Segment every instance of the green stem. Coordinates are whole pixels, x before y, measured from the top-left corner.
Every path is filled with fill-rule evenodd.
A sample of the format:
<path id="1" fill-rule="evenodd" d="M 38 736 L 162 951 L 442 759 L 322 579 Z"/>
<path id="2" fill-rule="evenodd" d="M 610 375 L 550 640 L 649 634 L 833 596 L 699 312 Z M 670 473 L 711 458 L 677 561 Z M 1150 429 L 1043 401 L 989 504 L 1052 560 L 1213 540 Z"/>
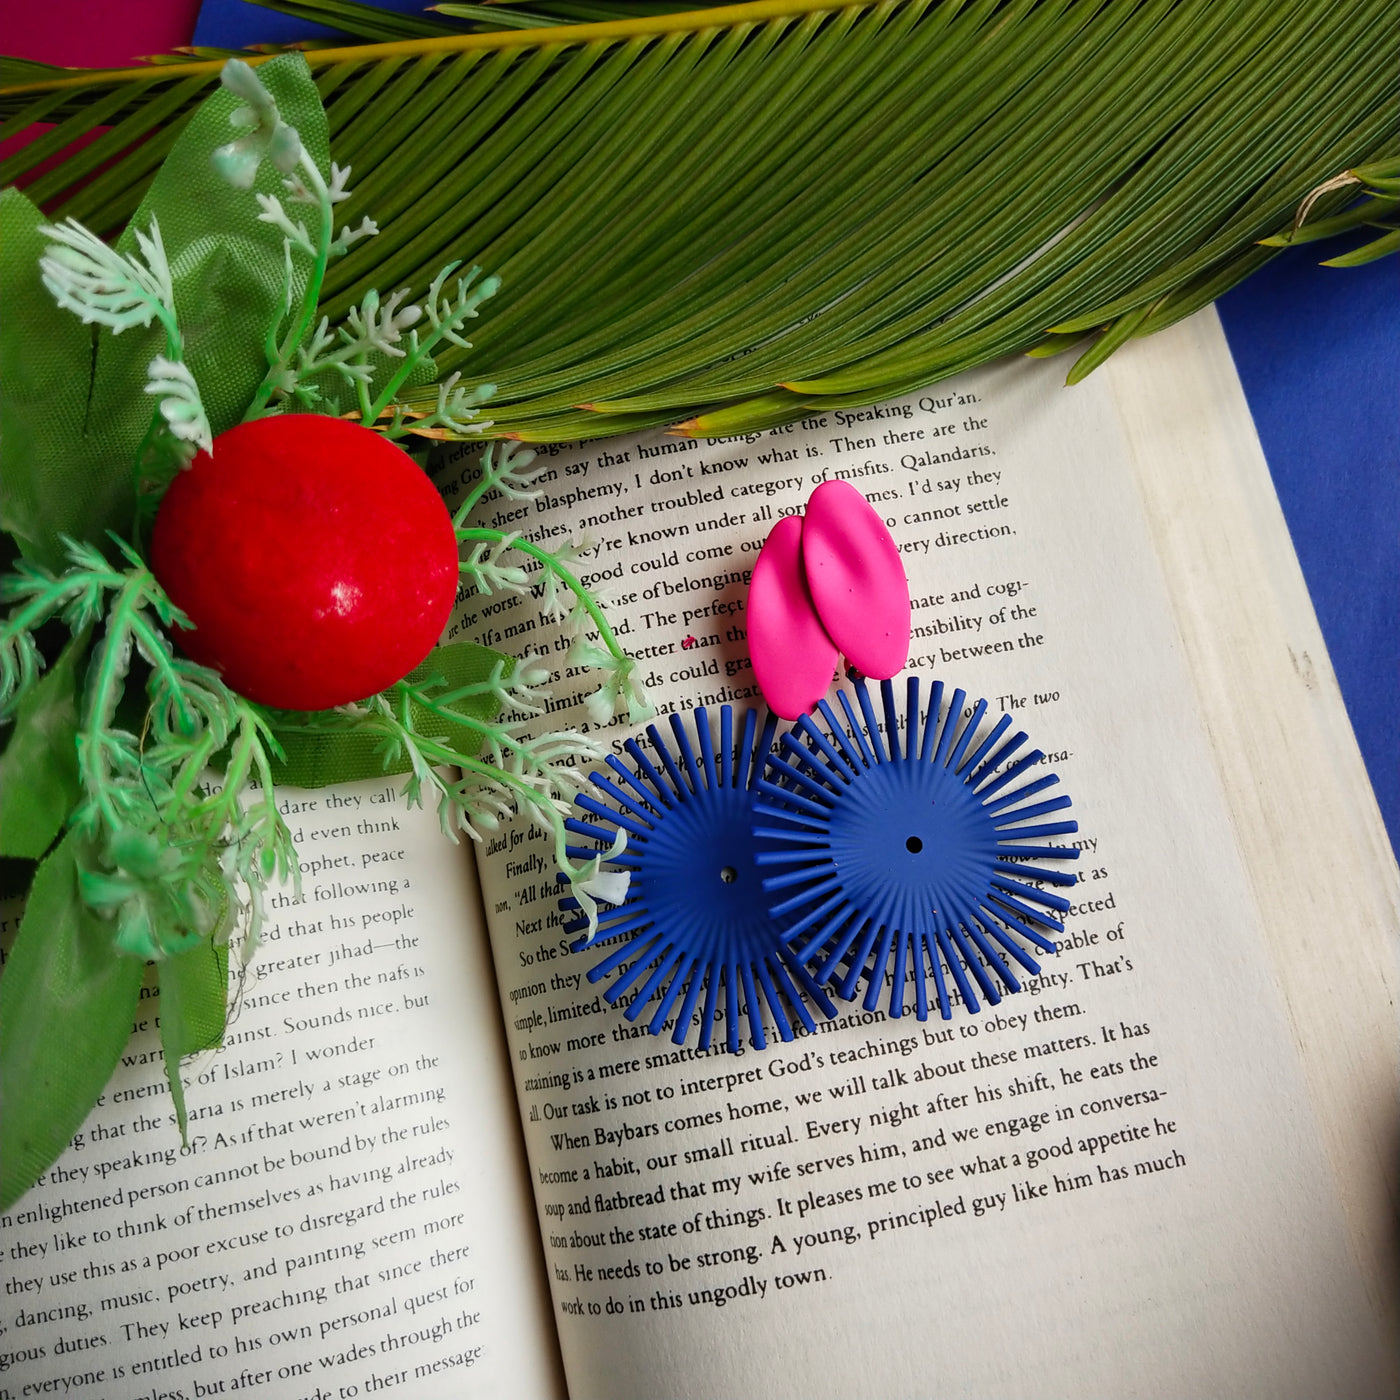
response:
<path id="1" fill-rule="evenodd" d="M 107 791 L 110 768 L 105 756 L 111 743 L 108 727 L 120 701 L 133 646 L 153 668 L 149 688 L 154 689 L 157 679 L 164 679 L 177 710 L 181 728 L 188 732 L 193 726 L 193 713 L 183 693 L 180 676 L 159 629 L 145 616 L 144 607 L 157 585 L 153 576 L 144 569 L 127 574 L 109 610 L 107 628 L 98 651 L 93 672 L 95 678 L 84 717 L 80 753 L 100 756 L 95 768 L 90 760 L 84 759 L 84 783 L 104 823 L 115 829 L 122 821 Z M 196 782 L 215 750 L 207 736 L 202 747 L 195 748 L 193 766 L 187 759 L 184 770 Z M 157 801 L 146 786 L 153 809 Z"/>
<path id="2" fill-rule="evenodd" d="M 492 455 L 492 462 L 489 468 L 483 464 L 482 475 L 469 494 L 458 507 L 453 517 L 454 528 L 460 530 L 469 514 L 485 494 L 496 485 L 506 474 L 508 464 L 503 462 L 499 468 L 495 465 L 494 452 L 498 446 L 504 454 L 505 449 L 504 444 L 493 444 L 487 445 L 486 454 Z"/>
<path id="3" fill-rule="evenodd" d="M 242 708 L 246 717 L 244 722 L 252 729 L 256 742 L 252 754 L 253 764 L 262 795 L 262 804 L 269 812 L 276 824 L 285 825 L 277 809 L 275 784 L 266 745 L 272 740 L 271 730 L 261 716 L 244 704 Z"/>
<path id="4" fill-rule="evenodd" d="M 141 536 L 144 523 L 141 507 L 150 494 L 143 490 L 143 467 L 163 425 L 163 418 L 157 403 L 134 458 L 131 472 L 134 507 L 132 524 L 133 545 L 139 552 L 141 548 Z M 166 356 L 172 362 L 183 363 L 183 341 L 173 309 L 168 309 L 157 300 L 149 303 L 155 307 L 166 334 Z"/>
<path id="5" fill-rule="evenodd" d="M 239 811 L 238 795 L 245 785 L 254 760 L 255 742 L 251 740 L 245 731 L 241 730 L 230 753 L 221 790 L 195 806 L 193 814 L 202 818 L 211 819 L 218 829 L 225 827 Z"/>
<path id="6" fill-rule="evenodd" d="M 547 797 L 514 776 L 478 759 L 457 759 L 457 765 L 465 772 L 473 772 L 510 788 L 516 795 L 518 800 L 522 798 L 546 817 L 554 840 L 556 861 L 562 871 L 573 872 L 577 869 L 567 856 L 567 835 L 560 814 Z"/>
<path id="7" fill-rule="evenodd" d="M 445 707 L 443 701 L 427 698 L 421 691 L 401 681 L 396 684 L 403 697 L 403 716 L 400 721 L 408 732 L 416 736 L 418 732 L 411 724 L 409 701 L 415 703 L 430 713 L 475 733 L 490 737 L 498 744 L 531 760 L 529 743 L 523 743 L 499 725 L 485 722 L 474 717 Z M 453 762 L 462 762 L 460 754 Z"/>
<path id="8" fill-rule="evenodd" d="M 550 553 L 522 536 L 510 541 L 509 547 L 524 553 L 555 573 L 570 589 L 581 602 L 592 619 L 602 640 L 612 656 L 619 661 L 628 661 L 627 654 L 619 643 L 600 607 L 577 578 Z M 457 528 L 457 537 L 459 544 L 482 542 L 500 544 L 508 539 L 504 532 L 485 528 Z"/>
<path id="9" fill-rule="evenodd" d="M 412 745 L 425 759 L 447 766 L 454 766 L 465 772 L 477 774 L 488 781 L 507 788 L 515 795 L 518 803 L 521 799 L 546 817 L 555 841 L 556 858 L 562 870 L 573 871 L 577 868 L 567 859 L 567 837 L 561 816 L 549 798 L 523 780 L 480 759 L 460 754 L 439 741 L 418 734 L 393 715 L 386 705 L 382 715 L 396 731 L 395 737 L 405 746 Z"/>
<path id="10" fill-rule="evenodd" d="M 182 735 L 187 737 L 193 730 L 193 714 L 184 696 L 180 675 L 161 632 L 147 619 L 139 602 L 132 614 L 129 629 L 134 642 L 138 645 L 142 655 L 152 667 L 152 683 L 158 676 L 165 679 L 178 710 Z M 145 594 L 147 582 L 154 583 L 154 578 L 147 574 L 133 576 L 141 583 L 141 592 Z"/>
<path id="11" fill-rule="evenodd" d="M 292 279 L 294 269 L 291 244 L 284 240 L 284 291 L 278 316 L 269 324 L 265 334 L 264 347 L 265 358 L 270 366 L 275 363 L 278 357 L 278 348 L 276 336 L 277 327 L 290 314 Z"/>
<path id="12" fill-rule="evenodd" d="M 453 525 L 459 532 L 463 527 L 463 522 L 486 492 L 494 485 L 498 475 L 493 470 L 489 477 L 484 470 L 481 478 L 453 516 Z"/>
<path id="13" fill-rule="evenodd" d="M 462 308 L 444 321 L 438 319 L 437 299 L 446 280 L 461 264 L 459 260 L 443 268 L 430 286 L 425 301 L 425 313 L 432 323 L 431 333 L 420 343 L 415 331 L 412 347 L 399 368 L 388 381 L 374 406 L 374 420 L 395 397 L 414 369 L 446 335 L 452 326 L 463 324 L 480 303 L 495 294 L 496 286 L 491 285 L 491 279 L 485 279 L 473 293 L 467 290 L 481 269 L 475 267 L 467 274 L 465 287 L 459 280 L 459 295 L 462 299 Z"/>
<path id="14" fill-rule="evenodd" d="M 530 805 L 546 817 L 554 843 L 556 865 L 567 874 L 575 874 L 579 868 L 569 858 L 567 852 L 567 833 L 561 816 L 548 799 L 526 785 L 512 782 L 508 774 L 500 774 L 510 786 L 518 791 Z M 497 770 L 474 760 L 470 771 L 483 771 L 488 774 L 496 774 Z"/>
<path id="15" fill-rule="evenodd" d="M 144 484 L 143 469 L 161 426 L 162 417 L 158 404 L 153 411 L 150 421 L 136 452 L 132 467 L 132 487 L 134 502 L 132 525 L 132 542 L 137 551 L 141 549 L 143 530 L 145 522 L 143 515 L 143 503 L 153 509 L 154 504 L 149 493 L 143 489 Z"/>
<path id="16" fill-rule="evenodd" d="M 498 699 L 503 692 L 499 683 L 485 681 L 462 686 L 454 690 L 433 697 L 432 703 L 439 706 L 454 707 L 462 701 L 483 696 L 490 695 Z"/>
<path id="17" fill-rule="evenodd" d="M 8 642 L 23 632 L 31 631 L 58 612 L 70 598 L 94 586 L 103 591 L 120 587 L 126 576 L 115 571 L 99 574 L 87 571 L 74 575 L 65 575 L 51 581 L 56 588 L 48 588 L 0 623 L 0 641 Z"/>
<path id="18" fill-rule="evenodd" d="M 245 701 L 238 701 L 237 708 L 240 718 L 238 734 L 241 743 L 235 749 L 236 761 L 232 758 L 225 770 L 223 789 L 212 801 L 214 809 L 227 823 L 229 809 L 236 811 L 241 807 L 237 797 L 255 770 L 261 791 L 260 805 L 272 828 L 282 833 L 290 850 L 290 866 L 283 872 L 291 875 L 298 893 L 300 889 L 300 866 L 285 823 L 276 805 L 276 788 L 264 741 L 271 740 L 271 730 L 257 710 Z M 231 774 L 237 781 L 230 781 Z"/>
<path id="19" fill-rule="evenodd" d="M 169 308 L 157 298 L 147 297 L 147 303 L 152 306 L 166 333 L 167 339 L 167 357 L 173 361 L 182 361 L 183 351 L 182 340 L 173 306 Z"/>
<path id="20" fill-rule="evenodd" d="M 366 427 L 371 427 L 377 418 L 369 397 L 369 385 L 362 379 L 356 379 L 355 384 L 356 391 L 359 402 L 362 422 Z M 361 353 L 361 363 L 367 363 L 367 357 Z"/>
<path id="21" fill-rule="evenodd" d="M 129 665 L 129 650 L 123 645 L 131 631 L 130 617 L 139 609 L 139 601 L 132 601 L 143 591 L 138 577 L 127 581 L 119 590 L 109 613 L 108 626 L 99 655 L 96 679 L 89 704 L 89 725 L 96 718 L 96 728 L 105 728 L 115 712 L 126 670 Z M 126 650 L 125 659 L 120 655 Z"/>
<path id="22" fill-rule="evenodd" d="M 130 658 L 131 614 L 139 609 L 139 602 L 133 602 L 133 594 L 139 598 L 141 587 L 138 574 L 120 589 L 110 610 L 107 629 L 99 649 L 93 671 L 94 678 L 84 718 L 80 753 L 83 757 L 84 784 L 103 821 L 112 829 L 120 825 L 120 819 L 107 791 L 109 773 L 106 758 L 100 758 L 95 772 L 87 755 L 105 755 L 107 727 L 117 707 Z"/>
<path id="23" fill-rule="evenodd" d="M 314 320 L 329 259 L 333 233 L 333 209 L 327 187 L 311 155 L 303 149 L 300 163 L 306 174 L 310 188 L 317 197 L 320 213 L 320 225 L 315 257 L 305 285 L 297 318 L 277 350 L 276 358 L 258 388 L 243 421 L 259 417 L 267 406 L 278 383 Z"/>
<path id="24" fill-rule="evenodd" d="M 372 425 L 383 411 L 395 398 L 399 390 L 413 371 L 427 355 L 430 347 L 440 336 L 431 337 L 424 345 L 418 345 L 415 334 L 415 342 L 405 356 L 403 362 L 370 407 L 364 411 L 363 420 L 366 426 Z"/>
<path id="25" fill-rule="evenodd" d="M 219 747 L 207 731 L 198 746 L 182 761 L 178 780 L 170 785 L 170 793 L 167 808 L 181 809 L 199 782 Z M 201 813 L 208 809 L 208 804 L 218 800 L 217 798 L 194 804 L 193 813 Z M 227 774 L 232 770 L 232 759 L 225 769 L 225 792 L 229 786 Z"/>

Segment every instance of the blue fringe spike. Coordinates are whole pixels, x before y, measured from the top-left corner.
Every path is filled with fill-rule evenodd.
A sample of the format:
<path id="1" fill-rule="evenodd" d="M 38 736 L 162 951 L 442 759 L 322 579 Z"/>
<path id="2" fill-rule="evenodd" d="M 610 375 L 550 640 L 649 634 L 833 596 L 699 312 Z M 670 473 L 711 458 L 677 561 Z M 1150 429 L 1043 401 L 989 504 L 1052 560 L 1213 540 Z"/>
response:
<path id="1" fill-rule="evenodd" d="M 720 710 L 717 744 L 705 709 L 670 718 L 670 737 L 655 724 L 647 728 L 653 759 L 633 740 L 623 746 L 635 769 L 614 756 L 575 802 L 578 815 L 565 823 L 571 834 L 595 840 L 596 847 L 569 846 L 570 857 L 586 861 L 610 844 L 618 828 L 628 831 L 628 846 L 616 864 L 632 872 L 625 903 L 600 907 L 596 938 L 574 941 L 574 951 L 598 950 L 603 955 L 586 973 L 590 982 L 608 981 L 603 997 L 655 1036 L 669 1029 L 678 1046 L 694 1031 L 700 1049 L 708 1049 L 716 1035 L 730 1052 L 740 1052 L 745 1041 L 760 1050 L 776 1038 L 787 1042 L 837 1013 L 836 1005 L 789 945 L 783 924 L 766 910 L 755 852 L 754 817 L 759 783 L 775 746 L 777 718 L 747 710 L 737 731 L 730 705 Z M 587 923 L 576 917 L 564 926 L 570 935 L 582 932 Z M 560 908 L 577 912 L 577 900 L 565 895 Z M 787 788 L 771 788 L 786 802 Z"/>
<path id="2" fill-rule="evenodd" d="M 1041 929 L 1060 932 L 1069 901 L 1045 886 L 1074 884 L 1074 875 L 1046 864 L 1077 859 L 1076 848 L 1029 842 L 1077 832 L 1077 822 L 1037 820 L 1071 805 L 1067 796 L 1026 802 L 1059 780 L 1036 769 L 1040 750 L 1016 757 L 1027 736 L 1006 737 L 1010 719 L 989 723 L 984 699 L 968 707 L 966 693 L 934 682 L 923 714 L 918 679 L 910 677 L 901 695 L 890 681 L 881 682 L 878 709 L 863 679 L 838 694 L 841 715 L 824 702 L 817 708 L 828 734 L 806 717 L 782 741 L 758 786 L 761 888 L 771 915 L 785 926 L 792 950 L 818 980 L 869 1009 L 926 1019 L 934 1005 L 945 1020 L 959 1003 L 974 1013 L 1022 987 L 1018 973 L 1039 974 L 1036 956 L 1056 949 Z"/>

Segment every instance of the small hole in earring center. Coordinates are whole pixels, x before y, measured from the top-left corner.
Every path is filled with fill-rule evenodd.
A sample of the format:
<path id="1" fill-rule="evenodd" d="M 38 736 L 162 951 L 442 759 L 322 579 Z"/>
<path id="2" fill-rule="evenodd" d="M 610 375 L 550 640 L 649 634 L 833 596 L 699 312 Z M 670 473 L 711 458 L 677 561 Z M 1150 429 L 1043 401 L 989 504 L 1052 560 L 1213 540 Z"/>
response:
<path id="1" fill-rule="evenodd" d="M 907 851 L 913 854 L 917 854 L 921 852 L 923 848 L 923 843 L 920 837 L 914 836 L 909 836 L 905 842 L 905 847 Z"/>
<path id="2" fill-rule="evenodd" d="M 737 879 L 737 870 L 732 866 L 723 866 L 719 873 L 719 877 L 722 883 L 729 884 L 733 884 Z"/>

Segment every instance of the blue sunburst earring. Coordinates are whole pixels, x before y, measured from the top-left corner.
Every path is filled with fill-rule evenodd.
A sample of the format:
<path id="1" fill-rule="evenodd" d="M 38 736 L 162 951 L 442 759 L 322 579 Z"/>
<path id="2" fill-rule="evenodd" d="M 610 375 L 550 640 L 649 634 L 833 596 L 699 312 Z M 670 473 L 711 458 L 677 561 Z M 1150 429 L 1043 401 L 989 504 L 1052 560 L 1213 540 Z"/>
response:
<path id="1" fill-rule="evenodd" d="M 769 1026 L 785 1041 L 837 1012 L 824 985 L 850 1001 L 864 989 L 864 1009 L 900 1016 L 910 1009 L 922 1021 L 933 1004 L 945 1020 L 959 1002 L 973 1013 L 1022 987 L 1017 970 L 1035 976 L 1071 904 L 1053 889 L 1077 882 L 1059 863 L 1078 858 L 1076 847 L 1048 842 L 1079 830 L 1074 820 L 1046 820 L 1071 806 L 1068 795 L 1039 796 L 1059 783 L 1008 716 L 987 727 L 988 704 L 934 682 L 925 712 L 918 677 L 908 678 L 902 714 L 891 681 L 880 684 L 883 724 L 864 680 L 837 695 L 842 718 L 825 699 L 816 706 L 826 732 L 807 715 L 780 736 L 776 717 L 747 712 L 736 743 L 731 707 L 721 709 L 717 745 L 706 709 L 670 719 L 675 753 L 654 724 L 647 730 L 656 762 L 632 739 L 623 746 L 633 766 L 611 756 L 608 774 L 594 774 L 567 828 L 598 846 L 570 848 L 571 857 L 590 860 L 625 830 L 628 846 L 613 861 L 631 875 L 626 901 L 600 914 L 597 935 L 573 945 L 604 952 L 587 974 L 592 983 L 612 979 L 603 996 L 654 1035 L 669 1027 L 678 1045 L 698 1026 L 698 1045 L 707 1050 L 720 1023 L 728 1050 L 738 1051 L 745 1021 L 755 1049 L 767 1046 Z M 581 917 L 565 927 L 576 935 L 588 927 Z"/>
<path id="2" fill-rule="evenodd" d="M 782 925 L 767 910 L 753 838 L 755 786 L 771 751 L 779 720 L 747 710 L 736 742 L 733 711 L 727 704 L 720 710 L 717 746 L 706 708 L 697 708 L 691 717 L 695 742 L 681 717 L 670 716 L 674 754 L 655 724 L 646 729 L 656 762 L 632 739 L 623 746 L 634 767 L 609 756 L 610 774 L 592 774 L 593 792 L 579 793 L 575 806 L 587 815 L 565 822 L 571 833 L 610 847 L 618 830 L 627 832 L 627 848 L 612 861 L 632 875 L 624 903 L 600 911 L 596 937 L 575 942 L 575 950 L 599 947 L 605 954 L 587 973 L 590 983 L 612 978 L 603 996 L 635 1021 L 647 1014 L 646 1030 L 658 1035 L 670 1025 L 674 1042 L 681 1045 L 698 1022 L 698 1046 L 709 1049 L 716 1025 L 723 1022 L 725 1044 L 732 1053 L 741 1049 L 741 1024 L 746 1021 L 754 1048 L 765 1048 L 769 1026 L 785 1041 L 795 1038 L 795 1025 L 815 1030 L 814 1009 L 824 1020 L 837 1014 L 831 998 L 790 950 Z M 592 859 L 598 848 L 570 848 L 571 857 Z M 568 934 L 587 929 L 581 918 L 565 926 Z M 565 896 L 560 907 L 577 910 L 577 902 Z"/>
<path id="3" fill-rule="evenodd" d="M 1022 754 L 1026 734 L 1006 735 L 1013 721 L 1005 716 L 983 734 L 986 701 L 967 707 L 964 690 L 955 690 L 945 705 L 944 684 L 935 681 L 926 714 L 921 712 L 919 679 L 907 679 L 905 714 L 900 715 L 892 682 L 882 682 L 883 727 L 864 680 L 853 684 L 859 715 L 845 691 L 838 693 L 844 723 L 825 700 L 817 705 L 828 735 L 805 715 L 768 758 L 768 776 L 757 782 L 758 864 L 767 874 L 762 881 L 770 916 L 781 924 L 793 953 L 848 1000 L 865 984 L 864 1007 L 875 1011 L 886 994 L 890 1015 L 903 1015 L 907 985 L 912 981 L 915 1016 L 928 1017 L 930 979 L 941 1017 L 949 1019 L 954 1000 L 979 1011 L 978 991 L 990 1005 L 1021 986 L 1012 964 L 1033 975 L 1041 970 L 1032 951 L 1054 953 L 1055 945 L 1040 929 L 1059 933 L 1070 902 L 1042 885 L 1073 886 L 1076 875 L 1035 862 L 1074 860 L 1078 849 L 1042 842 L 1077 831 L 1077 822 L 1041 820 L 1071 805 L 1067 795 L 1028 801 L 1059 782 L 1055 775 L 1037 771 L 1045 756 L 1038 748 Z"/>

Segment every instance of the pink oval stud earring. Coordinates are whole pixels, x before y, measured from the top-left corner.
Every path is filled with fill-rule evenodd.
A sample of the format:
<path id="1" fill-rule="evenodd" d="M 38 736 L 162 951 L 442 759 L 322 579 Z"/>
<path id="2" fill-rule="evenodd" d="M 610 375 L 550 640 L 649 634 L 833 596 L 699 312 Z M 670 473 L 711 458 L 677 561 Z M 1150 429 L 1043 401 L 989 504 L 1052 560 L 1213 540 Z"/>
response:
<path id="1" fill-rule="evenodd" d="M 803 569 L 814 606 L 827 635 L 855 669 L 871 679 L 890 679 L 906 665 L 911 633 L 911 610 L 908 582 L 897 547 L 883 520 L 860 492 L 842 480 L 832 480 L 817 487 L 808 503 L 802 533 Z"/>
<path id="2" fill-rule="evenodd" d="M 756 680 L 767 703 L 777 716 L 790 721 L 807 712 L 829 689 L 837 667 L 838 651 L 815 611 L 803 568 L 803 520 L 794 514 L 778 521 L 768 536 L 753 568 L 748 604 L 748 639 Z"/>

